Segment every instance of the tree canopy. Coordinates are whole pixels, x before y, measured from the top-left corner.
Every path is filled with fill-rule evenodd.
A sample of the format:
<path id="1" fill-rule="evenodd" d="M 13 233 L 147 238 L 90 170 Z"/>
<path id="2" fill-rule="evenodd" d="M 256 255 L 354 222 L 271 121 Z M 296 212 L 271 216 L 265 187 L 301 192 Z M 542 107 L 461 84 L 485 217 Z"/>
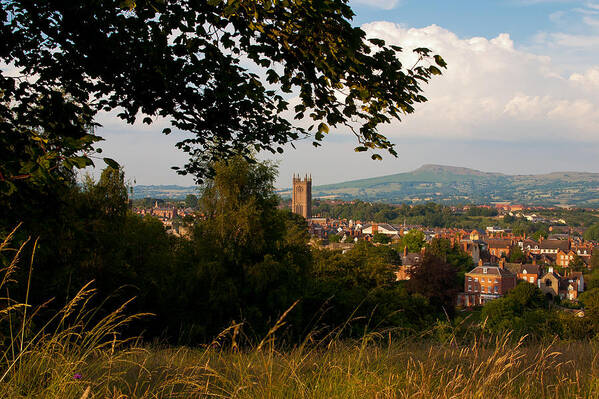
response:
<path id="1" fill-rule="evenodd" d="M 420 62 L 406 69 L 398 57 L 403 49 L 375 38 L 367 39 L 364 31 L 351 25 L 353 13 L 346 0 L 322 1 L 272 1 L 210 0 L 205 2 L 159 0 L 53 1 L 7 0 L 0 4 L 0 61 L 8 66 L 0 74 L 0 148 L 3 161 L 0 167 L 0 181 L 3 191 L 11 191 L 21 179 L 43 179 L 61 169 L 88 166 L 97 155 L 99 137 L 92 132 L 99 112 L 113 112 L 129 124 L 139 119 L 148 124 L 163 117 L 175 128 L 192 134 L 176 145 L 189 154 L 189 162 L 178 172 L 195 174 L 199 180 L 207 174 L 212 161 L 237 153 L 248 155 L 252 151 L 283 152 L 282 145 L 302 136 L 310 136 L 317 146 L 331 127 L 352 131 L 359 142 L 356 151 L 385 150 L 396 156 L 393 144 L 377 130 L 380 125 L 414 111 L 414 104 L 426 101 L 420 86 L 446 66 L 444 59 L 425 48 L 412 49 Z M 300 125 L 293 120 L 310 121 Z M 114 168 L 113 160 L 105 159 Z M 382 157 L 372 153 L 374 160 Z"/>

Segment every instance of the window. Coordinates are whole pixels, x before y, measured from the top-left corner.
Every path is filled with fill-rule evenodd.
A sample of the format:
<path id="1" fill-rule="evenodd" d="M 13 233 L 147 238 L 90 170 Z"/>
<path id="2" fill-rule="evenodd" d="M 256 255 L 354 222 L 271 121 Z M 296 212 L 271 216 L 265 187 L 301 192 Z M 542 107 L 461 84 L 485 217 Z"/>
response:
<path id="1" fill-rule="evenodd" d="M 550 279 L 546 279 L 545 284 L 547 287 L 551 287 L 552 285 L 552 281 Z"/>
<path id="2" fill-rule="evenodd" d="M 469 276 L 468 279 L 468 281 L 472 281 L 472 277 Z"/>
<path id="3" fill-rule="evenodd" d="M 472 291 L 472 286 L 470 285 L 468 285 L 468 291 Z"/>
<path id="4" fill-rule="evenodd" d="M 534 277 L 530 277 L 529 280 L 530 283 L 534 283 Z"/>
<path id="5" fill-rule="evenodd" d="M 483 273 L 486 274 L 488 270 L 486 267 L 484 268 L 483 269 Z"/>
<path id="6" fill-rule="evenodd" d="M 495 286 L 494 289 L 494 293 L 497 294 L 498 294 L 498 286 Z"/>
<path id="7" fill-rule="evenodd" d="M 475 277 L 474 280 L 476 282 L 478 282 L 478 278 Z"/>

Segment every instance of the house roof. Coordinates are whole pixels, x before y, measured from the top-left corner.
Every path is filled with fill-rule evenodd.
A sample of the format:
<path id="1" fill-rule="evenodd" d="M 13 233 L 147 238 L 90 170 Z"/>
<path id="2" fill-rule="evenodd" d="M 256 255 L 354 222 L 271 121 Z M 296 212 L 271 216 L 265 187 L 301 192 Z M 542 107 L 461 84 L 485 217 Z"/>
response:
<path id="1" fill-rule="evenodd" d="M 390 231 L 396 232 L 399 230 L 390 224 L 384 223 L 377 223 L 378 228 Z M 367 229 L 372 227 L 374 225 L 372 224 L 368 224 L 364 226 L 363 225 L 363 229 Z"/>
<path id="2" fill-rule="evenodd" d="M 514 274 L 520 274 L 524 272 L 526 270 L 527 274 L 534 274 L 538 275 L 540 272 L 540 266 L 535 264 L 506 263 L 505 266 L 508 270 Z"/>
<path id="3" fill-rule="evenodd" d="M 569 234 L 559 233 L 555 233 L 557 234 L 553 234 L 549 235 L 547 239 L 550 240 L 566 240 L 570 238 Z"/>
<path id="4" fill-rule="evenodd" d="M 511 246 L 512 245 L 512 241 L 507 239 L 487 239 L 486 241 L 488 245 L 489 248 L 507 248 Z"/>
<path id="5" fill-rule="evenodd" d="M 497 266 L 487 265 L 489 266 L 482 265 L 484 266 L 478 266 L 466 274 L 479 274 L 496 275 L 504 277 L 514 277 L 514 274 L 507 269 Z M 487 269 L 485 274 L 484 269 Z"/>
<path id="6" fill-rule="evenodd" d="M 523 246 L 525 247 L 529 246 L 534 248 L 534 247 L 539 245 L 540 244 L 536 241 L 531 239 L 526 239 L 522 241 Z"/>
<path id="7" fill-rule="evenodd" d="M 539 248 L 542 249 L 560 249 L 565 251 L 569 250 L 569 245 L 570 245 L 569 241 L 565 240 L 551 240 L 547 239 L 549 240 L 544 240 L 539 244 Z"/>
<path id="8" fill-rule="evenodd" d="M 420 262 L 423 256 L 419 253 L 408 253 L 408 254 L 404 256 L 403 255 L 401 259 L 403 267 L 404 266 L 411 266 L 416 264 Z"/>
<path id="9" fill-rule="evenodd" d="M 544 279 L 551 276 L 552 277 L 559 281 L 561 281 L 561 279 L 562 277 L 554 271 L 552 271 L 544 274 L 541 278 L 541 280 L 545 280 Z"/>

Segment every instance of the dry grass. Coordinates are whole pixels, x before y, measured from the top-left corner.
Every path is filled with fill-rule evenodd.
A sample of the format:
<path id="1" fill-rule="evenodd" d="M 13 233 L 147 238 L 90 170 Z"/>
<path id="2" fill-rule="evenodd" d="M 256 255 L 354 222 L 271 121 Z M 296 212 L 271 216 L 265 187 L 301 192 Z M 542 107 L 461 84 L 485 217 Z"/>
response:
<path id="1" fill-rule="evenodd" d="M 272 347 L 244 351 L 218 348 L 191 349 L 187 348 L 129 348 L 112 352 L 110 347 L 98 350 L 94 357 L 81 361 L 77 353 L 73 355 L 58 349 L 51 352 L 45 347 L 32 351 L 7 379 L 0 384 L 0 396 L 14 398 L 80 398 L 89 386 L 89 398 L 203 398 L 216 397 L 239 398 L 599 398 L 597 358 L 598 348 L 594 343 L 556 343 L 546 346 L 522 346 L 502 337 L 485 349 L 476 343 L 469 347 L 457 347 L 446 344 L 416 343 L 407 341 L 362 345 L 358 342 L 340 341 L 329 347 L 299 347 L 279 352 Z M 79 380 L 72 379 L 76 371 L 84 376 Z"/>
<path id="2" fill-rule="evenodd" d="M 553 342 L 545 344 L 524 344 L 507 335 L 483 340 L 474 335 L 470 345 L 461 345 L 454 339 L 442 344 L 426 338 L 395 338 L 391 335 L 369 334 L 358 340 L 340 340 L 335 332 L 320 340 L 311 337 L 299 345 L 281 350 L 274 339 L 284 323 L 284 315 L 263 341 L 253 346 L 238 347 L 236 340 L 240 333 L 240 325 L 231 326 L 210 345 L 200 348 L 151 347 L 119 339 L 119 329 L 131 320 L 123 307 L 98 320 L 87 306 L 94 293 L 92 288 L 84 287 L 73 300 L 46 325 L 34 329 L 31 321 L 36 312 L 25 303 L 16 303 L 4 298 L 6 305 L 0 312 L 1 321 L 8 327 L 10 338 L 0 358 L 0 398 L 67 398 L 80 399 L 103 398 L 442 398 L 599 398 L 599 344 L 592 342 Z M 16 264 L 16 259 L 3 270 L 0 290 L 8 282 Z M 0 252 L 9 251 L 8 240 L 0 245 Z M 16 249 L 13 258 L 17 258 L 21 252 Z"/>

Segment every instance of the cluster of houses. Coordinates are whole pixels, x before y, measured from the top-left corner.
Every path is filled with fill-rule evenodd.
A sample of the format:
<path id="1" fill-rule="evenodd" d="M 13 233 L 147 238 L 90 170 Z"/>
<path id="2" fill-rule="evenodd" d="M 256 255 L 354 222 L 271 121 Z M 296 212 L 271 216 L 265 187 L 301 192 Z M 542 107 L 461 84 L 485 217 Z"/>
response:
<path id="1" fill-rule="evenodd" d="M 484 263 L 481 259 L 478 266 L 465 275 L 464 292 L 459 293 L 457 297 L 457 305 L 468 307 L 483 305 L 487 302 L 505 295 L 510 290 L 514 288 L 518 281 L 525 281 L 535 285 L 551 299 L 558 297 L 572 301 L 576 301 L 580 293 L 584 291 L 584 278 L 582 272 L 566 270 L 563 276 L 555 271 L 553 266 L 544 267 L 535 263 L 528 264 L 508 263 L 502 260 L 496 264 Z"/>
<path id="2" fill-rule="evenodd" d="M 133 212 L 143 216 L 147 215 L 152 216 L 161 221 L 168 233 L 178 236 L 186 237 L 190 232 L 189 227 L 181 223 L 178 223 L 179 220 L 187 216 L 193 216 L 196 212 L 191 208 L 179 208 L 174 204 L 163 206 L 159 205 L 158 201 L 151 207 L 133 208 Z"/>
<path id="3" fill-rule="evenodd" d="M 583 240 L 579 232 L 566 226 L 551 226 L 549 238 L 540 237 L 538 241 L 525 235 L 516 235 L 509 229 L 491 226 L 482 231 L 453 228 L 425 228 L 421 226 L 395 225 L 387 223 L 373 223 L 363 224 L 359 222 L 332 220 L 321 218 L 310 220 L 311 233 L 322 236 L 328 234 L 343 235 L 342 242 L 329 245 L 340 247 L 347 246 L 357 238 L 369 240 L 377 234 L 387 235 L 393 240 L 399 239 L 413 229 L 421 230 L 427 242 L 435 238 L 444 238 L 449 240 L 453 246 L 458 245 L 471 256 L 473 261 L 477 266 L 465 276 L 464 291 L 457 296 L 457 304 L 468 307 L 482 305 L 488 301 L 502 296 L 515 287 L 519 279 L 535 285 L 548 296 L 575 301 L 584 289 L 584 279 L 580 268 L 590 268 L 592 253 L 597 244 Z M 397 280 L 409 279 L 409 269 L 421 261 L 424 252 L 411 253 L 405 248 L 402 257 L 402 262 L 395 274 Z M 519 263 L 509 263 L 513 251 L 518 251 L 520 258 Z M 577 262 L 577 271 L 572 269 L 572 262 Z"/>

